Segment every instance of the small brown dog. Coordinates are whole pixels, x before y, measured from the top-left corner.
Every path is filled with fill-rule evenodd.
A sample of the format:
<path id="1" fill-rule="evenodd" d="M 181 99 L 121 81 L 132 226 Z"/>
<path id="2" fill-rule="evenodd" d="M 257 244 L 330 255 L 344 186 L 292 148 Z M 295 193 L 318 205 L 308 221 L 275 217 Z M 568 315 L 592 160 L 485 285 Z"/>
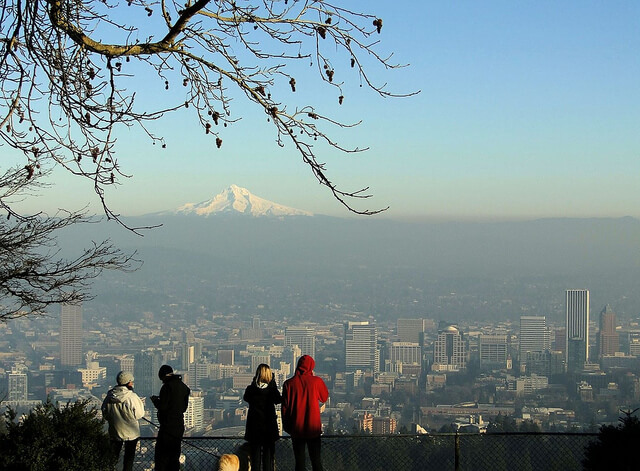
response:
<path id="1" fill-rule="evenodd" d="M 240 461 L 238 457 L 234 454 L 223 454 L 219 459 L 217 471 L 240 471 Z"/>

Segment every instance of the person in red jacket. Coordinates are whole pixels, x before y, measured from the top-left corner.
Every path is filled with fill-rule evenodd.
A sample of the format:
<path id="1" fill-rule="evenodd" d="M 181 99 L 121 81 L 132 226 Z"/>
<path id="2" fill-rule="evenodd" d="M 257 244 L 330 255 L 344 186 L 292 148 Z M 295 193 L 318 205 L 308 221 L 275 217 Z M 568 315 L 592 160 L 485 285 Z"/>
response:
<path id="1" fill-rule="evenodd" d="M 320 415 L 320 403 L 326 403 L 329 394 L 326 385 L 322 379 L 314 375 L 313 370 L 315 366 L 315 360 L 310 355 L 303 355 L 299 360 L 293 377 L 284 382 L 282 394 L 282 419 L 284 431 L 290 434 L 295 458 L 295 471 L 305 471 L 305 445 L 308 449 L 313 471 L 322 471 L 321 450 L 321 439 L 322 425 Z"/>

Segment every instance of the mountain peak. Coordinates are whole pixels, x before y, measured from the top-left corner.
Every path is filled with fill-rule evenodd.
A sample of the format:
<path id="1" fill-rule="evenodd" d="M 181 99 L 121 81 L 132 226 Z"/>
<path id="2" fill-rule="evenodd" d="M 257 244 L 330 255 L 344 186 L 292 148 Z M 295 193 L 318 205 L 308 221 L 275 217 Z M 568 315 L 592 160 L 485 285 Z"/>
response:
<path id="1" fill-rule="evenodd" d="M 191 214 L 206 217 L 222 214 L 239 214 L 257 217 L 311 216 L 314 215 L 309 212 L 292 208 L 272 202 L 254 195 L 250 191 L 245 188 L 233 184 L 213 198 L 199 203 L 187 203 L 178 208 L 174 213 L 186 215 Z"/>

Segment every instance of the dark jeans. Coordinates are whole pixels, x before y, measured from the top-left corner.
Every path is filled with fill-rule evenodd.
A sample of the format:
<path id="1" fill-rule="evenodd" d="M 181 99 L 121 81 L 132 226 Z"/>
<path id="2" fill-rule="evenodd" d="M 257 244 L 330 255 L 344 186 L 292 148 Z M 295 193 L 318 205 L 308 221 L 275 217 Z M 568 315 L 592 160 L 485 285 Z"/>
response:
<path id="1" fill-rule="evenodd" d="M 124 443 L 123 471 L 132 471 L 135 457 L 136 447 L 138 440 L 137 438 L 133 440 L 124 441 L 116 440 L 111 440 L 111 444 L 114 455 L 118 457 Z"/>
<path id="2" fill-rule="evenodd" d="M 301 438 L 297 438 L 291 437 L 295 460 L 295 471 L 305 471 L 305 444 L 308 449 L 310 459 L 313 471 L 323 471 L 321 456 L 321 438 L 319 437 L 307 439 Z"/>
<path id="3" fill-rule="evenodd" d="M 262 443 L 258 442 L 249 442 L 250 452 L 251 471 L 273 471 L 274 465 L 273 467 L 275 452 L 275 442 Z"/>
<path id="4" fill-rule="evenodd" d="M 175 433 L 169 433 L 161 427 L 156 438 L 156 444 L 154 456 L 155 467 L 155 471 L 179 471 L 180 467 L 179 459 L 181 452 L 181 440 L 184 432 L 184 428 L 182 428 L 182 432 L 171 430 Z"/>

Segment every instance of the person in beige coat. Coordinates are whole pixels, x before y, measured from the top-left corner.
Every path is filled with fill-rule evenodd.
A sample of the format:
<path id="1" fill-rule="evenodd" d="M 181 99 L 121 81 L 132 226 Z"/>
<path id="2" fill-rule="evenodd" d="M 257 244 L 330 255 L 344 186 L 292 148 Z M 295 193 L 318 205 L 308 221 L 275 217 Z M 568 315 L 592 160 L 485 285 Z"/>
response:
<path id="1" fill-rule="evenodd" d="M 109 434 L 114 454 L 118 457 L 124 444 L 123 471 L 132 471 L 134 462 L 136 446 L 140 435 L 140 429 L 138 421 L 145 415 L 144 405 L 141 399 L 133 390 L 134 376 L 128 372 L 120 371 L 116 378 L 118 385 L 111 389 L 104 400 L 101 408 L 103 416 L 107 421 L 109 426 Z"/>

